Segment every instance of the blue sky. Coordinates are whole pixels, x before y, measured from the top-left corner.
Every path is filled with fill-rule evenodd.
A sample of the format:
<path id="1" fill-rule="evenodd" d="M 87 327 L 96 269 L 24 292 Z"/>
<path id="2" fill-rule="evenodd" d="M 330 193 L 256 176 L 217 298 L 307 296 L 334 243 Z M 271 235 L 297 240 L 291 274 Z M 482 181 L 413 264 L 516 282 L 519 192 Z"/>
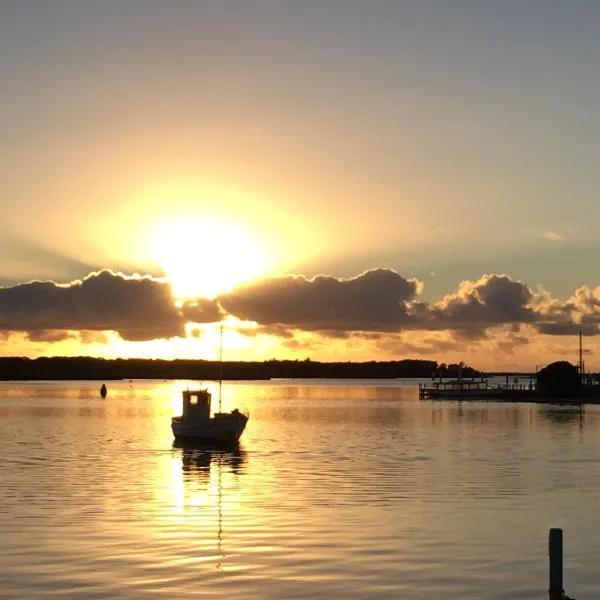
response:
<path id="1" fill-rule="evenodd" d="M 272 258 L 267 275 L 293 273 L 353 278 L 366 269 L 389 268 L 424 282 L 423 298 L 432 302 L 455 290 L 463 279 L 476 280 L 485 273 L 505 274 L 565 299 L 580 285 L 596 286 L 600 208 L 597 202 L 600 86 L 600 6 L 597 2 L 334 1 L 324 2 L 52 1 L 16 1 L 0 3 L 1 170 L 0 279 L 6 286 L 36 278 L 65 283 L 103 267 L 160 274 L 160 266 L 144 253 L 144 241 L 156 223 L 170 218 L 202 223 L 208 216 L 234 223 L 265 243 Z"/>

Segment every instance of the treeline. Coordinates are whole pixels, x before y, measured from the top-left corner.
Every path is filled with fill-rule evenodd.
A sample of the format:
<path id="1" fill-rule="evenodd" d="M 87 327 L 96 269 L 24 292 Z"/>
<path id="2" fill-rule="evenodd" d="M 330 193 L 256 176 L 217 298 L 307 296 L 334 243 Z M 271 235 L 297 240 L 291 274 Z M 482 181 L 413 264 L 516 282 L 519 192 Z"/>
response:
<path id="1" fill-rule="evenodd" d="M 0 357 L 0 380 L 108 380 L 131 379 L 194 379 L 217 380 L 220 376 L 227 380 L 262 380 L 274 378 L 369 378 L 377 379 L 414 377 L 427 378 L 434 374 L 454 378 L 459 372 L 459 365 L 453 364 L 448 365 L 434 361 L 408 359 L 399 361 L 343 362 L 320 362 L 309 360 L 270 360 L 262 362 L 229 361 L 223 362 L 199 360 L 109 359 L 86 357 L 54 357 L 31 359 L 23 357 Z M 463 366 L 462 371 L 463 376 L 470 377 L 479 373 L 469 367 Z"/>

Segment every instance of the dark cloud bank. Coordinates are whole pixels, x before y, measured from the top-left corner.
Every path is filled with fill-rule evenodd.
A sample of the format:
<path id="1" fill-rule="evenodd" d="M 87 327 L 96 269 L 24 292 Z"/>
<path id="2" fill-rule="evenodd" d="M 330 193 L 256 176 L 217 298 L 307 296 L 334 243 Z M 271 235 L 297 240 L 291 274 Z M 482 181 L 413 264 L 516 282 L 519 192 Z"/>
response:
<path id="1" fill-rule="evenodd" d="M 95 339 L 101 331 L 116 331 L 126 340 L 144 340 L 182 336 L 186 322 L 208 323 L 220 321 L 227 313 L 242 320 L 257 322 L 258 329 L 247 330 L 247 334 L 266 333 L 289 339 L 299 330 L 317 332 L 326 337 L 339 338 L 354 336 L 376 339 L 384 334 L 408 331 L 452 331 L 457 336 L 474 339 L 485 337 L 489 328 L 508 325 L 516 336 L 521 325 L 530 325 L 539 333 L 553 335 L 572 335 L 582 330 L 585 335 L 597 335 L 600 322 L 600 290 L 582 286 L 568 299 L 561 302 L 543 291 L 533 291 L 528 286 L 505 275 L 484 275 L 479 280 L 462 282 L 457 290 L 434 303 L 419 301 L 422 284 L 414 279 L 407 279 L 390 269 L 373 269 L 353 278 L 341 279 L 325 276 L 308 279 L 302 276 L 287 276 L 267 278 L 243 285 L 214 300 L 199 299 L 176 307 L 168 282 L 148 276 L 128 276 L 106 270 L 92 273 L 84 279 L 65 284 L 48 281 L 36 281 L 0 289 L 0 333 L 25 332 L 33 341 L 58 341 L 77 331 L 82 332 L 85 339 Z"/>

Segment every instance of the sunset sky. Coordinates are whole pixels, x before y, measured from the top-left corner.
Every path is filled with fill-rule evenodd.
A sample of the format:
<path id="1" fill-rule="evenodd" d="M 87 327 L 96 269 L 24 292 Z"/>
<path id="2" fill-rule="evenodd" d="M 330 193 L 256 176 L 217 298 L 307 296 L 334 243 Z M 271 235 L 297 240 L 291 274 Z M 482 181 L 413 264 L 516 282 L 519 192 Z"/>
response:
<path id="1" fill-rule="evenodd" d="M 233 359 L 383 360 L 413 358 L 465 363 L 487 370 L 527 370 L 557 359 L 577 361 L 578 330 L 585 332 L 586 367 L 600 370 L 599 201 L 600 3 L 592 1 L 406 1 L 114 0 L 10 0 L 0 3 L 0 215 L 0 355 L 69 355 L 216 358 L 217 322 L 226 320 L 225 358 Z"/>

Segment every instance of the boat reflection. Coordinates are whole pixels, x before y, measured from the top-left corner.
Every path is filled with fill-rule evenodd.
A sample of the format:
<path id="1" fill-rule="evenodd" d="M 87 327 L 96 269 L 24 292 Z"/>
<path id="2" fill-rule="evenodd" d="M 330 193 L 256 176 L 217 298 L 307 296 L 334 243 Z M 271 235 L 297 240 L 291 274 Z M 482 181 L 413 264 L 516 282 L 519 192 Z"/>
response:
<path id="1" fill-rule="evenodd" d="M 210 476 L 211 465 L 217 466 L 219 476 L 222 469 L 227 468 L 231 473 L 236 474 L 243 472 L 243 467 L 247 459 L 247 454 L 242 448 L 239 443 L 225 444 L 189 443 L 174 441 L 173 448 L 181 452 L 182 468 L 184 476 L 192 474 L 208 477 Z"/>
<path id="2" fill-rule="evenodd" d="M 192 481 L 200 478 L 205 480 L 207 486 L 212 489 L 209 493 L 216 502 L 216 568 L 221 571 L 227 555 L 223 547 L 224 523 L 226 515 L 223 504 L 224 496 L 228 499 L 229 508 L 227 512 L 231 512 L 232 487 L 227 483 L 227 474 L 236 476 L 242 473 L 247 459 L 247 454 L 240 446 L 238 442 L 225 445 L 221 444 L 214 444 L 182 442 L 175 441 L 172 445 L 174 449 L 181 452 L 182 476 L 184 485 L 194 486 Z M 216 479 L 211 482 L 211 469 Z"/>

